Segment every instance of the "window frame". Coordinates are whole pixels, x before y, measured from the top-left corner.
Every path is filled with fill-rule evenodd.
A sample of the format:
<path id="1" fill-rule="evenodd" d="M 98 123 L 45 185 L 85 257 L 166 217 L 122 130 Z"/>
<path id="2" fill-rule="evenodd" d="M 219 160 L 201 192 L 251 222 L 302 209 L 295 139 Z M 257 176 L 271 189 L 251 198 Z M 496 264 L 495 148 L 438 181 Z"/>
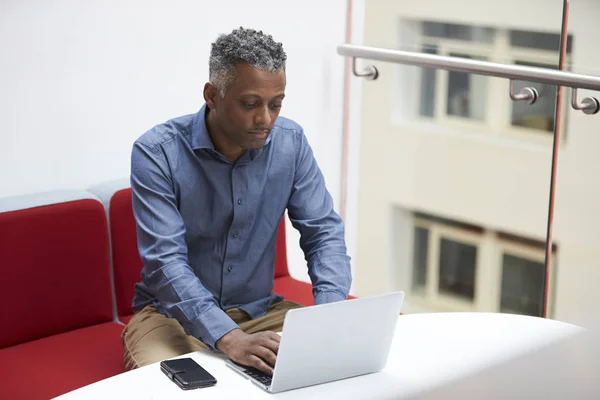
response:
<path id="1" fill-rule="evenodd" d="M 412 281 L 414 270 L 414 246 L 412 247 L 413 255 L 408 276 L 410 285 L 407 291 L 408 302 L 417 308 L 437 312 L 501 312 L 501 301 L 503 262 L 503 254 L 508 254 L 532 261 L 544 263 L 545 259 L 545 250 L 539 247 L 528 243 L 519 243 L 517 237 L 513 240 L 499 237 L 495 231 L 489 230 L 476 231 L 458 226 L 453 226 L 446 224 L 442 221 L 436 221 L 413 215 L 411 228 L 413 233 L 416 227 L 428 230 L 428 239 L 426 273 L 426 278 L 424 290 L 418 291 L 413 290 Z M 442 237 L 448 239 L 476 247 L 477 251 L 475 266 L 474 296 L 472 302 L 459 296 L 439 292 L 439 268 L 441 244 Z M 553 255 L 554 262 L 550 274 L 548 293 L 547 310 L 547 316 L 553 315 L 554 284 L 556 265 L 556 251 Z M 523 241 L 529 240 L 523 237 Z"/>
<path id="2" fill-rule="evenodd" d="M 414 122 L 421 124 L 441 124 L 454 129 L 479 133 L 483 132 L 511 139 L 546 145 L 552 145 L 553 132 L 539 129 L 512 125 L 512 109 L 514 101 L 508 96 L 510 81 L 506 79 L 487 76 L 486 95 L 486 102 L 483 121 L 464 117 L 448 115 L 447 110 L 449 70 L 435 69 L 435 93 L 432 117 L 421 115 L 420 110 L 423 94 L 421 89 L 424 76 L 424 68 L 420 68 L 412 88 L 416 100 L 411 113 Z M 494 28 L 492 43 L 424 36 L 421 30 L 418 34 L 417 45 L 422 51 L 426 48 L 436 48 L 438 55 L 449 56 L 451 52 L 468 55 L 476 59 L 513 65 L 517 62 L 523 62 L 539 64 L 558 65 L 558 53 L 540 49 L 512 46 L 510 42 L 510 29 Z M 561 121 L 561 143 L 566 141 L 569 110 L 569 97 L 563 87 L 563 117 Z M 572 52 L 567 55 L 566 70 L 570 70 L 572 59 Z M 416 21 L 419 28 L 427 21 Z"/>
<path id="3" fill-rule="evenodd" d="M 477 311 L 477 307 L 479 291 L 477 288 L 478 284 L 478 278 L 481 253 L 479 238 L 481 234 L 465 230 L 457 227 L 453 227 L 437 222 L 416 218 L 415 217 L 413 229 L 417 226 L 428 230 L 429 238 L 428 242 L 425 290 L 421 293 L 413 293 L 411 284 L 411 297 L 422 306 L 427 307 L 433 307 L 437 309 L 448 309 L 448 311 L 461 311 L 470 312 Z M 460 296 L 439 292 L 439 267 L 441 244 L 442 238 L 474 246 L 478 249 L 475 264 L 475 270 L 474 293 L 473 301 L 466 300 Z"/>

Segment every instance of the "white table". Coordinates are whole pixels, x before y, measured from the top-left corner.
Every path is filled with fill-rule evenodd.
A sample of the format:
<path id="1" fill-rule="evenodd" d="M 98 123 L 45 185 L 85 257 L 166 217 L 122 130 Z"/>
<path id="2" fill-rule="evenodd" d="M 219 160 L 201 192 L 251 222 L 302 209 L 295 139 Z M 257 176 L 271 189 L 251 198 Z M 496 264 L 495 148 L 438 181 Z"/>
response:
<path id="1" fill-rule="evenodd" d="M 103 380 L 60 396 L 60 400 L 129 398 L 134 399 L 294 399 L 394 399 L 411 397 L 477 372 L 482 369 L 519 356 L 553 342 L 581 332 L 582 328 L 553 320 L 515 315 L 486 313 L 441 313 L 404 315 L 399 317 L 393 342 L 386 367 L 381 372 L 310 387 L 274 394 L 266 393 L 225 365 L 225 356 L 210 351 L 198 352 L 185 355 L 193 358 L 219 381 L 215 387 L 185 391 L 181 390 L 160 371 L 158 363 Z"/>

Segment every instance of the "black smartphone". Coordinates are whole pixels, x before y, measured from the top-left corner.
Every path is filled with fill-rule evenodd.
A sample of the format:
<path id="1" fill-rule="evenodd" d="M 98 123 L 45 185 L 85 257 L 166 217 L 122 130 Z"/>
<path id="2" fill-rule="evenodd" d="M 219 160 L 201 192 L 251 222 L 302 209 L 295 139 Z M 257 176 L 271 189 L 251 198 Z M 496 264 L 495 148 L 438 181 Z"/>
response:
<path id="1" fill-rule="evenodd" d="M 166 360 L 161 362 L 160 365 L 161 370 L 174 382 L 182 389 L 186 390 L 207 387 L 215 385 L 217 382 L 213 376 L 191 358 L 179 358 L 181 359 Z"/>

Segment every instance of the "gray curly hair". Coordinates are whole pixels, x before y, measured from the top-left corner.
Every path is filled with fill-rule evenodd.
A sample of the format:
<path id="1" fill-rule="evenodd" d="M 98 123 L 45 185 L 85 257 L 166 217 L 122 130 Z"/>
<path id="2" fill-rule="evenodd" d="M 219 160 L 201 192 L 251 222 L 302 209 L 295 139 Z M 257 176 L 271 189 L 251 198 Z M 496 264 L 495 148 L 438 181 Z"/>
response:
<path id="1" fill-rule="evenodd" d="M 241 27 L 226 35 L 220 35 L 212 45 L 209 63 L 209 69 L 210 83 L 219 90 L 221 97 L 224 97 L 226 90 L 235 79 L 235 63 L 246 63 L 257 69 L 270 72 L 276 72 L 282 69 L 285 71 L 285 66 L 287 57 L 282 44 L 274 41 L 271 35 L 267 35 L 260 31 Z"/>

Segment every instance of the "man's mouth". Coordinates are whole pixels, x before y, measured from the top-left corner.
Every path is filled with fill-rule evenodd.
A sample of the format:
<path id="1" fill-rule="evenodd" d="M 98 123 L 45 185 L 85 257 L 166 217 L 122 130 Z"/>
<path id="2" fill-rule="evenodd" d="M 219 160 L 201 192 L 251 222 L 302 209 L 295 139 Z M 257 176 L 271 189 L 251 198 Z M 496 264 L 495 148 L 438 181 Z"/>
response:
<path id="1" fill-rule="evenodd" d="M 266 138 L 269 132 L 269 130 L 252 130 L 248 132 L 254 137 L 257 138 Z"/>

